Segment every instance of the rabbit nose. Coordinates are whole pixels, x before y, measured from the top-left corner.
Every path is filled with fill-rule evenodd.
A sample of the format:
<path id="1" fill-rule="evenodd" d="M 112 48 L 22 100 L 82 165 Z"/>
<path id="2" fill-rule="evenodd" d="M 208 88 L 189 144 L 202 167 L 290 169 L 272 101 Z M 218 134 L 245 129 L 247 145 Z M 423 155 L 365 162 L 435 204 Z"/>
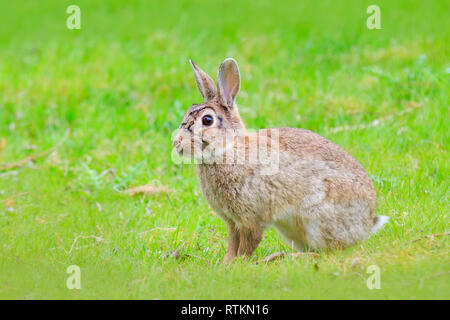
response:
<path id="1" fill-rule="evenodd" d="M 176 147 L 182 142 L 183 138 L 183 136 L 181 135 L 177 135 L 174 140 L 173 142 L 173 146 Z"/>

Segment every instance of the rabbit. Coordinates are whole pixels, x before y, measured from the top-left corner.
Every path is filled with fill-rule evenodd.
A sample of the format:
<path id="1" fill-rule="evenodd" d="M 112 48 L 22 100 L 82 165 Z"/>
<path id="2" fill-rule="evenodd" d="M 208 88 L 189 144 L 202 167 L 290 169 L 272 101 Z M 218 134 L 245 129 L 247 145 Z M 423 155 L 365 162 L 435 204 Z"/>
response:
<path id="1" fill-rule="evenodd" d="M 198 88 L 204 101 L 189 108 L 182 121 L 173 140 L 174 151 L 195 160 L 198 177 L 203 195 L 218 217 L 226 222 L 229 231 L 227 251 L 223 262 L 231 263 L 236 256 L 249 260 L 262 239 L 265 229 L 273 225 L 294 249 L 302 252 L 343 249 L 362 241 L 381 228 L 389 219 L 385 216 L 376 216 L 377 197 L 371 179 L 360 163 L 338 145 L 315 133 L 304 129 L 292 128 L 264 129 L 254 132 L 247 130 L 241 118 L 235 101 L 240 89 L 240 72 L 235 60 L 227 57 L 219 67 L 217 84 L 191 60 L 190 61 Z M 274 148 L 277 170 L 267 170 L 272 163 L 261 163 L 248 161 L 252 147 L 258 144 Z"/>

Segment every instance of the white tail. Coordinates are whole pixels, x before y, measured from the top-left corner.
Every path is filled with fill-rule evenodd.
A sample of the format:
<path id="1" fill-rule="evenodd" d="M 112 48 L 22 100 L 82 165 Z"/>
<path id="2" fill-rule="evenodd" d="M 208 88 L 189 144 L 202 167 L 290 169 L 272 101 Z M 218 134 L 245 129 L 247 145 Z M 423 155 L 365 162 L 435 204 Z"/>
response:
<path id="1" fill-rule="evenodd" d="M 373 227 L 372 228 L 372 233 L 374 233 L 376 232 L 383 227 L 384 224 L 389 221 L 389 217 L 387 216 L 377 216 L 376 219 L 376 221 Z"/>

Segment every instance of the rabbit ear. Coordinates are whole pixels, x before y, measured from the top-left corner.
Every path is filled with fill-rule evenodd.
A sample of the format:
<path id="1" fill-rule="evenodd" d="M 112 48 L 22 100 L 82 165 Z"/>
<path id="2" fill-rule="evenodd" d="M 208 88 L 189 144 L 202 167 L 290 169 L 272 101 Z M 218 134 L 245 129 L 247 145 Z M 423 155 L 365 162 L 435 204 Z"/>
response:
<path id="1" fill-rule="evenodd" d="M 216 93 L 216 88 L 214 82 L 208 74 L 207 74 L 201 69 L 191 60 L 189 60 L 192 67 L 197 84 L 199 90 L 205 101 L 211 100 L 215 98 L 217 91 Z"/>
<path id="2" fill-rule="evenodd" d="M 226 58 L 222 63 L 219 68 L 218 75 L 218 95 L 220 100 L 223 105 L 230 108 L 234 106 L 236 96 L 239 92 L 240 88 L 240 75 L 238 66 L 235 60 L 231 58 Z"/>

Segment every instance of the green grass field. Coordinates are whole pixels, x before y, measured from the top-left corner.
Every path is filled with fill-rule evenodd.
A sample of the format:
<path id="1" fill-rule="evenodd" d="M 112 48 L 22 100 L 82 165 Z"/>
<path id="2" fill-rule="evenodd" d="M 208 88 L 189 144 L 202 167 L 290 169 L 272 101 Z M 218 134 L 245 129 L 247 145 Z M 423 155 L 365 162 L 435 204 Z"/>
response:
<path id="1" fill-rule="evenodd" d="M 0 299 L 315 299 L 450 299 L 449 220 L 449 84 L 450 70 L 449 1 L 286 1 L 276 5 L 268 1 L 247 2 L 203 1 L 65 1 L 2 1 L 0 5 Z M 221 60 L 233 56 L 241 67 L 242 87 L 237 103 L 248 128 L 299 127 L 315 131 L 343 147 L 357 158 L 372 176 L 378 195 L 378 213 L 392 218 L 384 228 L 366 242 L 346 250 L 322 254 L 319 258 L 290 258 L 264 265 L 238 261 L 229 267 L 223 264 L 227 233 L 225 224 L 214 215 L 202 195 L 193 165 L 176 165 L 171 158 L 171 136 L 190 105 L 201 101 L 188 60 L 192 58 L 214 78 Z M 291 251 L 274 229 L 269 229 L 255 254 L 252 262 L 278 251 Z M 381 6 L 381 30 L 366 29 L 366 7 L 372 3 Z M 66 29 L 66 7 L 72 3 L 81 7 L 81 30 Z M 68 266 L 77 264 L 81 269 L 81 291 L 66 288 Z M 125 189 L 147 184 L 168 189 L 152 196 L 124 194 Z M 368 266 L 377 264 L 381 271 L 381 289 L 367 289 Z"/>

